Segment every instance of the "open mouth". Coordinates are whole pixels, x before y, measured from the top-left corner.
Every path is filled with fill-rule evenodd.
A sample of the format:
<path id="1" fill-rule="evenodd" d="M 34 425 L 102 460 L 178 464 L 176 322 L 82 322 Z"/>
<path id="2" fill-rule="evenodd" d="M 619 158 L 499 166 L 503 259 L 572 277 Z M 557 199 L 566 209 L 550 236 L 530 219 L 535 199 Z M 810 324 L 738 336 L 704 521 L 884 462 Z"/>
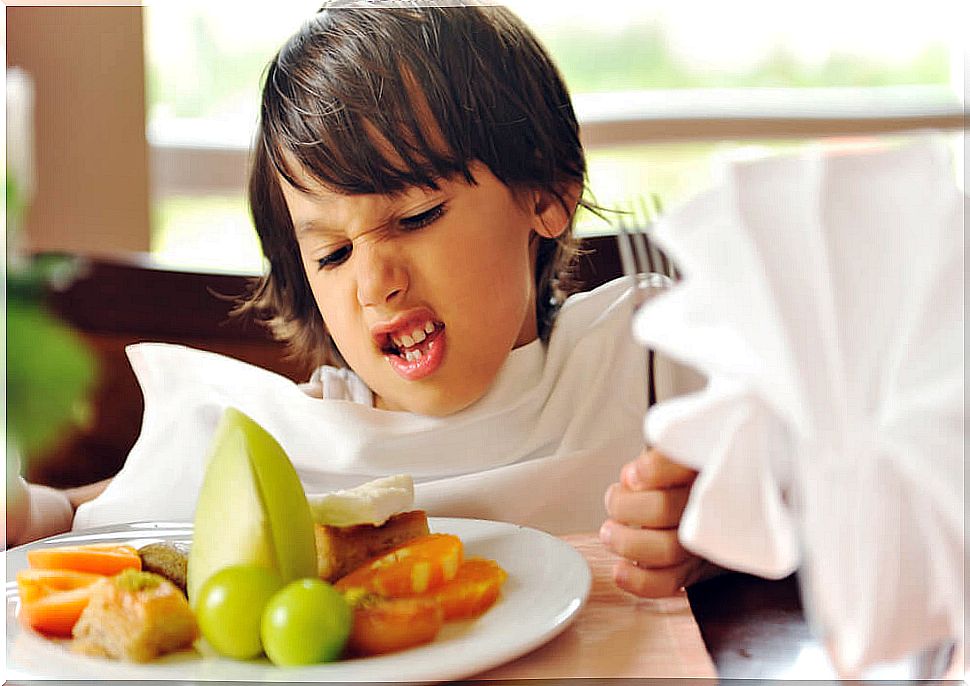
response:
<path id="1" fill-rule="evenodd" d="M 396 356 L 407 362 L 413 362 L 419 360 L 428 353 L 430 347 L 434 340 L 439 337 L 444 329 L 444 323 L 432 320 L 426 321 L 385 336 L 383 343 L 380 347 L 383 354 Z"/>

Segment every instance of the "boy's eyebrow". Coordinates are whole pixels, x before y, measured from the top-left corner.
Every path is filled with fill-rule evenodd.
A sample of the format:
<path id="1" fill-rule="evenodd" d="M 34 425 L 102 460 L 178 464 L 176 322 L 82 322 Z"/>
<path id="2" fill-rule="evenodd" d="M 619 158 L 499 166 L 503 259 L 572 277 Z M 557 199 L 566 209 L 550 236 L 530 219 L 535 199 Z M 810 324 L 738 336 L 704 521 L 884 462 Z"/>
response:
<path id="1" fill-rule="evenodd" d="M 319 218 L 308 218 L 298 221 L 294 226 L 294 234 L 297 239 L 309 236 L 343 236 L 343 231 L 326 223 L 326 221 Z M 377 223 L 383 225 L 390 221 L 396 214 L 392 211 L 387 211 L 382 219 Z"/>
<path id="2" fill-rule="evenodd" d="M 319 220 L 311 218 L 299 221 L 294 228 L 296 237 L 300 237 L 308 235 L 317 234 L 325 235 L 337 233 L 333 228 L 328 226 Z"/>

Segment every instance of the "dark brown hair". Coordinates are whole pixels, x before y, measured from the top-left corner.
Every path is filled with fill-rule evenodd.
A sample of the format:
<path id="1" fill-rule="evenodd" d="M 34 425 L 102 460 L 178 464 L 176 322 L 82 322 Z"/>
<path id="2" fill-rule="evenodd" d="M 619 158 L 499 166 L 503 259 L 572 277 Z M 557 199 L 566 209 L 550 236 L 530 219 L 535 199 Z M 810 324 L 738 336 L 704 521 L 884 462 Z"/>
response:
<path id="1" fill-rule="evenodd" d="M 435 187 L 438 179 L 462 176 L 471 183 L 470 162 L 479 161 L 514 192 L 540 191 L 575 215 L 567 191 L 584 184 L 586 165 L 571 100 L 557 68 L 528 28 L 506 8 L 497 6 L 348 8 L 332 3 L 325 6 L 283 46 L 267 68 L 249 184 L 250 208 L 270 268 L 236 309 L 257 316 L 302 359 L 313 364 L 343 364 L 313 300 L 280 186 L 280 178 L 305 191 L 300 174 L 309 174 L 325 187 L 350 194 L 392 194 L 413 186 Z M 536 269 L 537 315 L 540 338 L 547 339 L 560 304 L 574 288 L 569 278 L 576 251 L 571 224 L 557 240 L 535 235 L 539 243 Z"/>

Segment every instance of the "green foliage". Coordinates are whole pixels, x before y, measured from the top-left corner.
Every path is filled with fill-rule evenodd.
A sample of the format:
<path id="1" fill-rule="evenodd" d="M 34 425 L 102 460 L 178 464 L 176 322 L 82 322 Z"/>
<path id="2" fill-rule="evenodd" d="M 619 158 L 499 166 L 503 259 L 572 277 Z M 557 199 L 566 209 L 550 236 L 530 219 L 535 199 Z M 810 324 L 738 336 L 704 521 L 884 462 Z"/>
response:
<path id="1" fill-rule="evenodd" d="M 8 292 L 7 313 L 7 405 L 8 435 L 15 440 L 25 456 L 32 455 L 50 446 L 56 439 L 64 426 L 80 418 L 85 410 L 84 402 L 95 378 L 95 365 L 92 356 L 78 336 L 43 307 L 36 295 L 40 290 L 40 283 L 24 281 Z"/>
<path id="2" fill-rule="evenodd" d="M 51 446 L 63 428 L 82 416 L 86 408 L 85 401 L 94 382 L 96 370 L 93 356 L 78 336 L 45 308 L 43 303 L 48 285 L 66 283 L 74 277 L 75 261 L 58 255 L 29 259 L 14 252 L 5 272 L 6 300 L 6 389 L 7 413 L 7 477 L 18 454 L 28 458 Z M 9 236 L 9 245 L 15 245 L 18 222 L 24 208 L 13 174 L 8 173 L 5 180 Z"/>
<path id="3" fill-rule="evenodd" d="M 20 216 L 22 212 L 22 204 L 20 191 L 16 180 L 12 174 L 5 174 L 5 197 L 7 216 L 11 218 L 15 218 Z"/>

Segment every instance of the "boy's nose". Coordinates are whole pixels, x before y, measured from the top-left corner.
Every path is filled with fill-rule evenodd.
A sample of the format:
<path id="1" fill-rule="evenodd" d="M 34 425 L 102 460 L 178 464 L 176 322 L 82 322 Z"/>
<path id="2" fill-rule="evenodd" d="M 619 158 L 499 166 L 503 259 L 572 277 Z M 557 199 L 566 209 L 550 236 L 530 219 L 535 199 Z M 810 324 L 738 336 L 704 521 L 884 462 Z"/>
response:
<path id="1" fill-rule="evenodd" d="M 367 245 L 358 250 L 357 298 L 361 306 L 380 306 L 391 302 L 405 293 L 408 286 L 408 274 L 401 258 L 390 246 Z"/>

